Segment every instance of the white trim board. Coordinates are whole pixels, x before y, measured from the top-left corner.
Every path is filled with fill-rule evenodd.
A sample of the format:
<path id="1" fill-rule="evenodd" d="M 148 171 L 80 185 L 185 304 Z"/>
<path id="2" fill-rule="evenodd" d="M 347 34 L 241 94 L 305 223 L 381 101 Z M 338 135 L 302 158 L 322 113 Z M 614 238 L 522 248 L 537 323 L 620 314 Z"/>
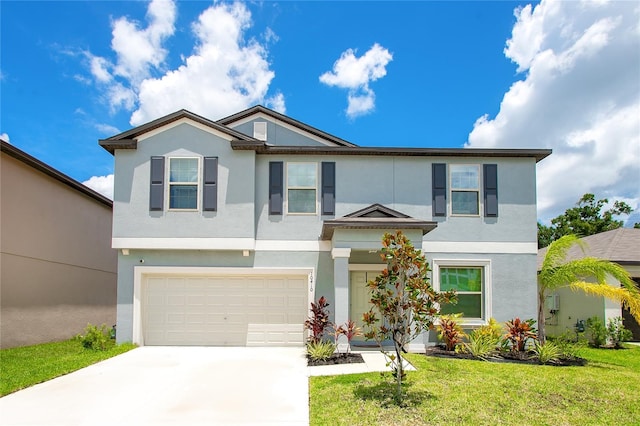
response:
<path id="1" fill-rule="evenodd" d="M 256 240 L 252 238 L 124 238 L 118 237 L 112 239 L 112 248 L 117 249 L 162 249 L 187 250 L 191 249 L 198 250 L 239 250 L 272 251 L 284 251 L 327 252 L 331 251 L 331 241 L 280 240 Z"/>
<path id="2" fill-rule="evenodd" d="M 423 253 L 465 253 L 498 254 L 537 254 L 538 250 L 537 246 L 537 242 L 460 242 L 435 241 L 422 241 L 422 249 Z"/>

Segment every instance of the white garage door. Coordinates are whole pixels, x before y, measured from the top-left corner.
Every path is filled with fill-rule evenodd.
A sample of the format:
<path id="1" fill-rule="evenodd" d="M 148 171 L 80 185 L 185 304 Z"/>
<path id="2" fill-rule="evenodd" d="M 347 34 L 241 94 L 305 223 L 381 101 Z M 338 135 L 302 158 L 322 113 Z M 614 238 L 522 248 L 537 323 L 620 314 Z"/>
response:
<path id="1" fill-rule="evenodd" d="M 307 316 L 307 276 L 182 276 L 152 275 L 146 277 L 143 283 L 142 304 L 142 325 L 145 345 L 195 345 L 230 346 L 299 346 L 304 343 L 303 324 Z"/>

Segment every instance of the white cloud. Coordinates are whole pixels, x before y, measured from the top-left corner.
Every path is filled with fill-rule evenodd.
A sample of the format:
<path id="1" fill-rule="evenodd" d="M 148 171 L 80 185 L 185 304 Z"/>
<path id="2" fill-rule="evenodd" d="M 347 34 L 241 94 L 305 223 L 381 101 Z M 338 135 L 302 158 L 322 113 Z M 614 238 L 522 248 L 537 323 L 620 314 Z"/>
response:
<path id="1" fill-rule="evenodd" d="M 236 2 L 232 4 L 221 3 L 210 7 L 200 15 L 197 22 L 193 24 L 193 32 L 197 39 L 197 43 L 194 53 L 185 59 L 185 63 L 176 70 L 170 71 L 160 78 L 142 81 L 139 93 L 139 107 L 132 115 L 131 124 L 136 125 L 181 108 L 185 108 L 208 117 L 217 118 L 246 108 L 257 103 L 268 102 L 267 93 L 271 82 L 275 75 L 269 68 L 266 49 L 255 40 L 245 41 L 244 33 L 251 25 L 251 14 L 243 3 Z M 285 110 L 284 97 L 280 94 L 271 99 L 280 110 Z"/>
<path id="2" fill-rule="evenodd" d="M 94 125 L 95 127 L 100 133 L 105 134 L 110 136 L 115 135 L 121 133 L 121 131 L 116 127 L 108 124 L 102 123 L 98 123 Z"/>
<path id="3" fill-rule="evenodd" d="M 551 2 L 543 0 L 539 5 L 516 10 L 517 21 L 505 49 L 505 55 L 515 63 L 523 76 L 522 80 L 516 81 L 505 94 L 495 118 L 484 116 L 477 119 L 466 146 L 476 147 L 553 148 L 553 154 L 538 165 L 538 213 L 540 220 L 546 221 L 573 206 L 584 193 L 590 192 L 601 198 L 626 200 L 634 209 L 640 209 L 640 81 L 637 74 L 640 67 L 639 7 L 632 2 Z"/>
<path id="4" fill-rule="evenodd" d="M 86 186 L 100 193 L 109 199 L 113 199 L 113 191 L 114 175 L 110 174 L 105 176 L 93 176 L 89 179 L 83 182 L 82 183 Z"/>
<path id="5" fill-rule="evenodd" d="M 148 5 L 147 16 L 148 26 L 143 29 L 139 29 L 139 24 L 124 17 L 118 19 L 113 22 L 112 41 L 111 46 L 117 55 L 117 63 L 114 69 L 114 73 L 136 83 L 149 76 L 151 67 L 157 68 L 162 65 L 167 55 L 167 50 L 163 48 L 163 42 L 174 33 L 174 22 L 176 18 L 176 4 L 170 0 L 154 0 Z"/>
<path id="6" fill-rule="evenodd" d="M 281 93 L 277 93 L 277 94 L 267 99 L 266 100 L 266 106 L 282 114 L 286 114 L 286 108 L 284 95 Z"/>
<path id="7" fill-rule="evenodd" d="M 392 54 L 385 48 L 376 43 L 365 54 L 358 58 L 354 49 L 347 49 L 333 65 L 333 70 L 326 72 L 319 77 L 320 81 L 327 85 L 348 89 L 348 106 L 346 112 L 349 117 L 354 117 L 371 112 L 375 106 L 375 94 L 369 86 L 371 82 L 378 80 L 386 75 L 386 66 L 393 58 Z"/>
<path id="8" fill-rule="evenodd" d="M 0 135 L 0 139 L 1 139 L 6 142 L 10 143 L 10 139 L 8 134 L 7 133 L 3 133 L 1 134 Z"/>
<path id="9" fill-rule="evenodd" d="M 165 44 L 175 31 L 174 26 L 177 13 L 175 2 L 166 0 L 154 0 L 149 5 L 147 13 L 147 26 L 143 28 L 141 24 L 124 17 L 114 20 L 111 47 L 116 57 L 114 61 L 87 53 L 88 66 L 95 82 L 103 91 L 106 100 L 113 112 L 122 109 L 132 112 L 130 124 L 138 125 L 183 108 L 214 119 L 233 113 L 259 103 L 265 103 L 282 113 L 286 110 L 284 97 L 280 92 L 268 97 L 268 89 L 275 75 L 269 66 L 266 47 L 254 39 L 246 40 L 245 33 L 252 25 L 250 12 L 243 3 L 216 3 L 203 11 L 191 27 L 196 41 L 191 56 L 178 53 L 184 63 L 176 69 L 167 69 L 166 60 L 168 53 Z M 264 34 L 265 43 L 277 42 L 277 35 L 268 27 Z"/>

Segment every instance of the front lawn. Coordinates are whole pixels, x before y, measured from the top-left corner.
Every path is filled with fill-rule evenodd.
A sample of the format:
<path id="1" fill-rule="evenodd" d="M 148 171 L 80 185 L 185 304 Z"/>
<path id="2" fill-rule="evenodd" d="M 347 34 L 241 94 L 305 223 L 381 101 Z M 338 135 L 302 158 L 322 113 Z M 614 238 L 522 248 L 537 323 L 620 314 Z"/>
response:
<path id="1" fill-rule="evenodd" d="M 87 366 L 123 353 L 137 347 L 132 344 L 116 345 L 105 351 L 97 351 L 83 348 L 79 341 L 72 339 L 66 341 L 0 350 L 0 396 L 2 396 L 33 385 L 74 371 Z"/>
<path id="2" fill-rule="evenodd" d="M 622 350 L 584 349 L 580 354 L 590 362 L 584 367 L 565 367 L 495 363 L 471 360 L 434 358 L 418 354 L 407 354 L 407 359 L 418 369 L 414 372 L 407 372 L 406 407 L 399 407 L 392 402 L 394 387 L 378 373 L 310 378 L 310 415 L 311 425 L 522 425 L 603 425 L 640 424 L 640 347 L 630 347 Z"/>

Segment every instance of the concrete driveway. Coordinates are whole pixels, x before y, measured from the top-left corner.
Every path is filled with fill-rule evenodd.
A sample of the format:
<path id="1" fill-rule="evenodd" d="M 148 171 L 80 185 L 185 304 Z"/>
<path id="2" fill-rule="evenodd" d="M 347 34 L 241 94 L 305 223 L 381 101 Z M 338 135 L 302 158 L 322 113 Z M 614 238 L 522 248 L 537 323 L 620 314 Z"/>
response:
<path id="1" fill-rule="evenodd" d="M 229 425 L 270 425 L 305 425 L 309 424 L 307 367 L 303 348 L 233 348 L 211 347 L 142 347 L 70 374 L 0 398 L 0 425 Z"/>

